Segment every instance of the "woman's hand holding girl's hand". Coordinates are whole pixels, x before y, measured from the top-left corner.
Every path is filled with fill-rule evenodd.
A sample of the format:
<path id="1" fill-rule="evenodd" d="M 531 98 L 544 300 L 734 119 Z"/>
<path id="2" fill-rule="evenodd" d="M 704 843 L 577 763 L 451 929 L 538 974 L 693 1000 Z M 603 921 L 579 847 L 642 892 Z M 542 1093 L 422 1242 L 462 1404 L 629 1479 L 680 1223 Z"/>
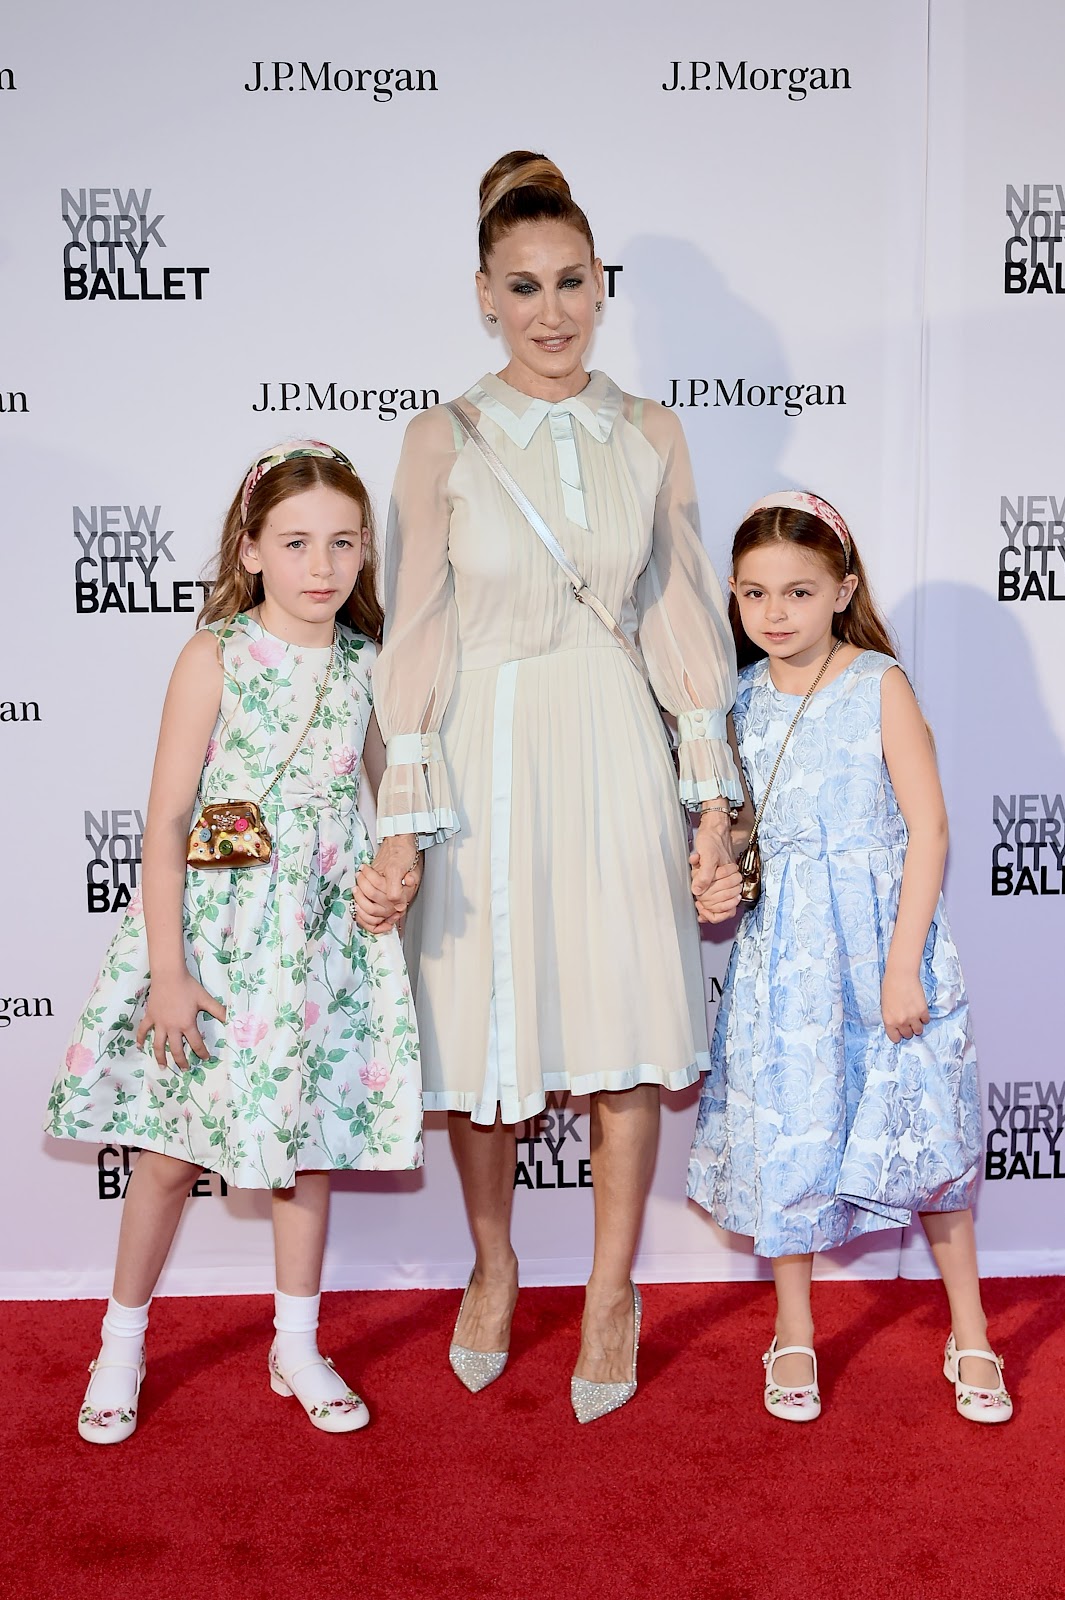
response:
<path id="1" fill-rule="evenodd" d="M 695 901 L 699 922 L 716 923 L 730 920 L 735 914 L 740 902 L 742 879 L 738 866 L 733 861 L 719 867 L 709 889 Z"/>
<path id="2" fill-rule="evenodd" d="M 373 864 L 364 864 L 357 876 L 354 893 L 354 914 L 360 927 L 373 934 L 381 934 L 401 925 L 402 919 L 420 884 L 421 872 L 420 857 L 415 861 L 417 855 L 414 835 L 401 835 L 383 839 Z"/>
<path id="3" fill-rule="evenodd" d="M 926 996 L 919 976 L 913 972 L 897 973 L 888 962 L 882 982 L 881 999 L 882 1020 L 889 1038 L 895 1044 L 902 1039 L 920 1036 L 930 1019 Z"/>
<path id="4" fill-rule="evenodd" d="M 697 901 L 707 893 L 715 879 L 715 874 L 720 867 L 732 865 L 733 859 L 730 818 L 726 810 L 703 812 L 700 818 L 689 860 L 692 867 L 691 891 Z"/>
<path id="5" fill-rule="evenodd" d="M 184 1046 L 185 1040 L 198 1059 L 207 1060 L 210 1054 L 199 1031 L 197 1019 L 200 1012 L 205 1012 L 224 1024 L 226 1020 L 226 1008 L 200 984 L 186 968 L 172 977 L 152 978 L 143 1017 L 135 1039 L 138 1048 L 143 1048 L 149 1032 L 153 1033 L 153 1054 L 158 1064 L 165 1068 L 167 1047 L 175 1065 L 184 1070 L 190 1069 Z"/>

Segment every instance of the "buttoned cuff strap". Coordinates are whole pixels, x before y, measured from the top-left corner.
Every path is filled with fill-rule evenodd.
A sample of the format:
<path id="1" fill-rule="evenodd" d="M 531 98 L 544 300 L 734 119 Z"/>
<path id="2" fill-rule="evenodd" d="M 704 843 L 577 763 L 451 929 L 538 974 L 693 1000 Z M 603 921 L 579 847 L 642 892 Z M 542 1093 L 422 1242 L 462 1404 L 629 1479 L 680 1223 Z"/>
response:
<path id="1" fill-rule="evenodd" d="M 727 737 L 727 721 L 725 712 L 717 709 L 698 708 L 692 711 L 680 713 L 678 717 L 678 734 L 680 743 L 703 739 L 724 741 Z"/>
<path id="2" fill-rule="evenodd" d="M 410 764 L 419 764 L 424 765 L 442 760 L 442 748 L 439 732 L 395 735 L 387 740 L 386 747 L 386 763 L 388 767 Z"/>

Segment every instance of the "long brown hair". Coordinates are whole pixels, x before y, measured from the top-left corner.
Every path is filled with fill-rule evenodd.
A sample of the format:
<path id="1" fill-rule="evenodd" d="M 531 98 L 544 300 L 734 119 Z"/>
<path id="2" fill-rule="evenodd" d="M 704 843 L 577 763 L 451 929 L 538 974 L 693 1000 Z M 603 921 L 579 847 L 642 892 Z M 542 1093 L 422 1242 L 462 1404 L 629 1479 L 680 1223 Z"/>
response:
<path id="1" fill-rule="evenodd" d="M 290 497 L 319 486 L 335 489 L 360 507 L 360 526 L 369 529 L 370 537 L 365 559 L 352 593 L 336 615 L 375 643 L 381 641 L 384 613 L 378 596 L 376 558 L 376 526 L 369 495 L 361 480 L 339 462 L 325 457 L 299 456 L 278 463 L 261 477 L 251 493 L 246 521 L 241 518 L 242 483 L 235 496 L 224 521 L 211 592 L 197 619 L 197 626 L 231 618 L 259 604 L 265 595 L 261 575 L 248 572 L 241 561 L 241 547 L 244 536 L 257 539 L 270 512 Z"/>
<path id="2" fill-rule="evenodd" d="M 744 556 L 755 549 L 775 543 L 793 543 L 817 559 L 840 585 L 849 574 L 858 577 L 858 585 L 845 611 L 834 616 L 833 635 L 861 649 L 879 652 L 897 659 L 898 650 L 889 627 L 874 601 L 862 562 L 852 537 L 848 553 L 836 532 L 816 515 L 791 507 L 765 507 L 750 514 L 737 530 L 732 547 L 732 570 L 734 578 Z M 736 642 L 739 665 L 744 666 L 764 656 L 767 652 L 752 642 L 743 629 L 736 595 L 729 595 L 729 616 Z"/>
<path id="3" fill-rule="evenodd" d="M 573 199 L 568 182 L 558 167 L 541 153 L 516 150 L 501 156 L 482 177 L 479 189 L 479 217 L 478 242 L 481 271 L 486 271 L 488 259 L 499 240 L 523 222 L 555 220 L 570 224 L 585 236 L 593 261 L 595 256 L 593 235 L 586 215 Z"/>

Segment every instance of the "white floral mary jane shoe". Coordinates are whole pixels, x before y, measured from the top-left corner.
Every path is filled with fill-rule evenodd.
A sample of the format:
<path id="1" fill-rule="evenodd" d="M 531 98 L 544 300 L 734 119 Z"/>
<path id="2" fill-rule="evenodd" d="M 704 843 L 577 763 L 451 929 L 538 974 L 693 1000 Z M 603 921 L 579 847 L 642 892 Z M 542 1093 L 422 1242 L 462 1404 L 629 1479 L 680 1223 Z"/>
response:
<path id="1" fill-rule="evenodd" d="M 997 1424 L 1009 1421 L 1013 1414 L 1013 1403 L 1002 1381 L 1003 1360 L 991 1351 L 979 1349 L 957 1349 L 952 1332 L 946 1344 L 944 1360 L 944 1376 L 954 1385 L 957 1411 L 966 1420 L 987 1424 Z M 960 1363 L 964 1357 L 975 1357 L 992 1363 L 997 1368 L 999 1383 L 993 1390 L 966 1384 L 959 1379 Z"/>
<path id="2" fill-rule="evenodd" d="M 809 1422 L 818 1418 L 821 1412 L 821 1403 L 817 1381 L 817 1358 L 811 1347 L 793 1346 L 778 1347 L 775 1336 L 770 1347 L 762 1358 L 765 1373 L 764 1406 L 770 1414 L 792 1422 Z M 776 1359 L 789 1354 L 799 1354 L 809 1357 L 813 1366 L 813 1383 L 797 1388 L 784 1388 L 774 1383 L 773 1370 Z"/>
<path id="3" fill-rule="evenodd" d="M 133 1434 L 137 1425 L 137 1412 L 140 1390 L 145 1374 L 144 1353 L 142 1349 L 139 1367 L 127 1363 L 105 1362 L 96 1357 L 89 1365 L 90 1379 L 78 1417 L 78 1431 L 81 1437 L 91 1443 L 107 1445 L 121 1443 Z M 135 1374 L 135 1385 L 130 1399 L 106 1405 L 93 1400 L 93 1390 L 98 1372 L 121 1370 Z"/>
<path id="4" fill-rule="evenodd" d="M 269 1354 L 269 1373 L 271 1390 L 281 1396 L 295 1396 L 316 1428 L 329 1433 L 346 1433 L 361 1429 L 370 1422 L 370 1414 L 364 1402 L 355 1392 L 345 1385 L 342 1392 L 336 1392 L 335 1384 L 329 1384 L 315 1392 L 314 1380 L 306 1379 L 296 1389 L 295 1380 L 312 1369 L 325 1368 L 335 1374 L 334 1364 L 330 1358 L 319 1355 L 289 1370 L 283 1370 L 278 1360 L 276 1346 L 272 1345 Z"/>

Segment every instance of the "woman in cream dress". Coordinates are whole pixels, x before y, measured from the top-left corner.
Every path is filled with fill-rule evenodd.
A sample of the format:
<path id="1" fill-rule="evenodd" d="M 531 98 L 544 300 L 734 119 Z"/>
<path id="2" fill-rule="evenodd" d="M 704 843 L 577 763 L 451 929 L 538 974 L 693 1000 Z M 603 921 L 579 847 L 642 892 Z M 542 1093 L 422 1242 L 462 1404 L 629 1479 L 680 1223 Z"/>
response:
<path id="1" fill-rule="evenodd" d="M 601 303 L 602 277 L 588 225 L 559 170 L 542 157 L 515 151 L 492 167 L 482 184 L 480 303 L 512 352 L 503 374 L 481 378 L 460 403 L 541 513 L 586 581 L 639 647 L 651 686 L 591 609 L 578 603 L 566 578 L 446 407 L 427 412 L 409 425 L 396 480 L 387 549 L 385 644 L 374 672 L 375 699 L 389 761 L 378 800 L 379 857 L 361 872 L 356 902 L 364 926 L 383 928 L 409 897 L 402 880 L 419 846 L 427 847 L 421 892 L 407 924 L 407 949 L 421 1032 L 425 1108 L 446 1110 L 477 1255 L 455 1333 L 451 1365 L 473 1390 L 502 1372 L 517 1291 L 517 1263 L 509 1237 L 517 1123 L 539 1113 L 550 1091 L 590 1094 L 595 1247 L 572 1395 L 580 1421 L 620 1405 L 634 1391 L 639 1298 L 628 1282 L 657 1144 L 660 1088 L 689 1086 L 707 1066 L 705 1006 L 694 892 L 700 893 L 728 853 L 728 806 L 742 797 L 724 726 L 735 692 L 735 659 L 718 583 L 699 540 L 693 480 L 683 434 L 672 412 L 631 396 L 581 362 Z M 684 811 L 701 808 L 691 883 Z M 659 707 L 679 725 L 679 784 Z"/>

